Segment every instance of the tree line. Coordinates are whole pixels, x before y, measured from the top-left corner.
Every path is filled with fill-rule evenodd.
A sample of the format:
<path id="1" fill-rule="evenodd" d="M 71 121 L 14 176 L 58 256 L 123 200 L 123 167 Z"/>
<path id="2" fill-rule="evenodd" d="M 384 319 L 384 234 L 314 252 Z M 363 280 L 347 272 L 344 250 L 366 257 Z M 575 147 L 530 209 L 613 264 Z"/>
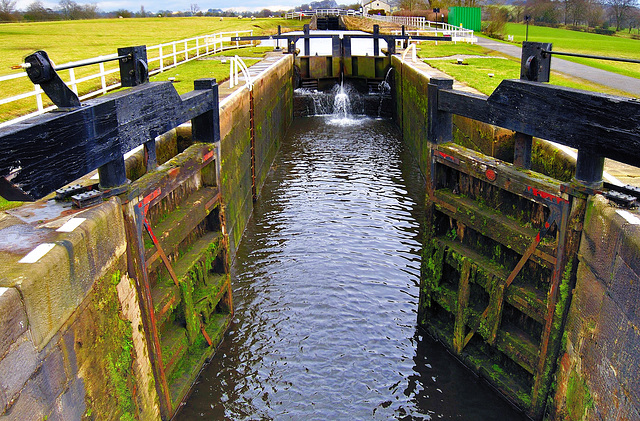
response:
<path id="1" fill-rule="evenodd" d="M 510 5 L 493 5 L 485 7 L 483 11 L 483 20 L 493 22 L 528 22 L 536 25 L 557 27 L 563 25 L 569 29 L 585 31 L 608 35 L 612 35 L 617 31 L 626 29 L 630 32 L 634 29 L 640 28 L 640 9 L 638 5 L 638 0 L 517 0 Z"/>
<path id="2" fill-rule="evenodd" d="M 98 9 L 97 5 L 90 3 L 84 4 L 71 0 L 60 0 L 56 8 L 46 7 L 41 0 L 34 0 L 23 10 L 16 10 L 17 0 L 0 0 L 0 22 L 33 21 L 48 21 L 71 20 L 105 18 L 134 18 L 157 17 L 175 17 L 194 16 L 247 17 L 252 16 L 261 17 L 280 16 L 287 11 L 273 11 L 266 9 L 256 12 L 242 12 L 224 11 L 220 9 L 214 9 L 202 10 L 195 2 L 190 5 L 189 10 L 183 11 L 159 10 L 155 12 L 148 12 L 143 5 L 138 12 L 122 9 L 109 12 L 104 12 Z"/>
<path id="3" fill-rule="evenodd" d="M 585 29 L 601 33 L 611 34 L 624 28 L 631 30 L 640 28 L 640 15 L 639 0 L 411 0 L 387 0 L 406 14 L 430 13 L 434 8 L 445 9 L 454 6 L 483 7 L 483 21 L 488 22 L 488 32 L 499 34 L 501 26 L 508 21 L 523 22 L 527 16 L 532 24 L 553 26 L 565 25 L 574 29 Z M 101 17 L 124 18 L 159 16 L 221 16 L 225 17 L 246 16 L 266 17 L 283 15 L 285 11 L 275 11 L 264 9 L 258 12 L 237 12 L 214 9 L 203 10 L 193 2 L 187 11 L 176 12 L 169 10 L 160 10 L 155 13 L 148 13 L 143 6 L 136 12 L 123 9 L 110 12 L 103 12 L 93 3 L 82 4 L 72 0 L 60 0 L 56 8 L 45 7 L 41 0 L 35 0 L 24 10 L 15 10 L 17 0 L 0 0 L 0 22 L 21 21 L 38 21 L 92 19 Z M 321 0 L 303 4 L 293 9 L 297 11 L 338 8 L 359 10 L 360 2 L 341 6 L 334 0 Z"/>

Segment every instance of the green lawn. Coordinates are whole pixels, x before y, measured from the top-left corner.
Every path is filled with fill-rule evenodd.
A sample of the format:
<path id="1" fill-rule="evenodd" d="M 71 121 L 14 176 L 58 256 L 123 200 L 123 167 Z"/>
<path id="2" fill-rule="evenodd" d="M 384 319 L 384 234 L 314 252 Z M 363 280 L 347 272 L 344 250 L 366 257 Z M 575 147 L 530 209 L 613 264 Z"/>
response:
<path id="1" fill-rule="evenodd" d="M 640 40 L 635 40 L 623 37 L 602 35 L 568 30 L 564 29 L 544 27 L 529 25 L 529 41 L 542 42 L 551 42 L 554 50 L 575 53 L 636 59 L 640 59 Z M 615 62 L 600 60 L 555 56 L 560 58 L 640 79 L 640 64 Z M 508 23 L 506 27 L 506 35 L 514 35 L 514 41 L 519 43 L 524 41 L 526 26 L 522 24 Z"/>
<path id="2" fill-rule="evenodd" d="M 440 42 L 437 46 L 432 42 L 424 42 L 418 46 L 418 55 L 423 58 L 428 57 L 446 57 L 458 54 L 484 56 L 488 58 L 468 58 L 464 60 L 465 65 L 460 65 L 454 60 L 436 60 L 428 61 L 429 65 L 446 73 L 457 80 L 470 86 L 487 95 L 491 94 L 503 79 L 518 79 L 520 75 L 520 60 L 510 57 L 496 57 L 495 53 L 478 45 L 472 46 L 465 44 L 452 44 L 444 45 Z M 628 96 L 628 94 L 580 79 L 567 77 L 552 71 L 551 78 L 551 83 L 577 89 L 590 90 L 615 95 Z"/>
<path id="3" fill-rule="evenodd" d="M 223 18 L 205 17 L 189 17 L 184 18 L 106 19 L 51 22 L 19 23 L 0 24 L 0 62 L 4 64 L 0 70 L 0 75 L 10 73 L 9 65 L 21 63 L 25 56 L 37 50 L 45 50 L 54 62 L 61 63 L 90 58 L 100 55 L 116 53 L 117 48 L 138 45 L 154 45 L 196 36 L 229 31 L 254 30 L 254 35 L 277 33 L 277 26 L 301 28 L 298 21 L 272 18 L 252 19 Z"/>
<path id="4" fill-rule="evenodd" d="M 5 210 L 11 209 L 22 205 L 23 202 L 14 202 L 5 200 L 4 198 L 0 197 L 0 211 Z"/>
<path id="5" fill-rule="evenodd" d="M 458 54 L 471 55 L 490 55 L 490 50 L 475 44 L 461 43 L 455 44 L 452 42 L 439 42 L 436 46 L 436 43 L 431 41 L 419 43 L 417 46 L 417 52 L 420 57 L 446 57 Z"/>
<path id="6" fill-rule="evenodd" d="M 233 57 L 233 56 L 237 55 L 240 57 L 256 57 L 263 58 L 266 52 L 273 51 L 274 47 L 250 47 L 248 48 L 234 49 L 230 50 L 226 50 L 216 54 L 215 56 Z"/>
<path id="7" fill-rule="evenodd" d="M 265 18 L 256 20 L 231 18 L 217 18 L 198 17 L 192 18 L 101 19 L 97 20 L 4 24 L 0 25 L 0 63 L 7 64 L 0 69 L 0 75 L 14 72 L 8 67 L 21 63 L 25 56 L 39 49 L 45 50 L 53 61 L 59 64 L 117 52 L 117 47 L 140 45 L 149 46 L 214 33 L 253 30 L 255 35 L 276 34 L 278 25 L 282 26 L 283 32 L 292 29 L 300 29 L 303 22 L 291 20 Z M 0 106 L 0 121 L 5 121 L 36 110 L 36 102 L 34 96 Z M 34 86 L 26 77 L 0 83 L 0 99 L 32 91 Z M 78 90 L 80 96 L 99 88 L 100 79 L 93 79 L 79 85 Z M 98 65 L 94 65 L 73 69 L 76 79 L 98 72 Z M 116 72 L 107 77 L 107 85 L 117 82 L 119 75 L 117 61 L 104 64 L 106 70 L 114 69 Z M 149 50 L 148 54 L 150 70 L 159 68 L 158 50 Z M 165 47 L 163 51 L 165 66 L 172 65 L 173 59 L 166 56 L 172 52 L 171 48 Z M 246 50 L 241 53 L 260 57 L 263 51 Z M 71 81 L 70 71 L 61 71 L 60 75 L 64 81 Z M 43 101 L 45 107 L 51 106 L 51 102 L 45 97 Z M 185 48 L 181 43 L 177 48 L 178 54 Z M 195 49 L 195 40 L 187 46 Z M 236 49 L 226 54 L 236 55 Z M 200 48 L 204 53 L 203 43 L 199 42 Z M 195 51 L 191 51 L 189 55 L 194 56 Z"/>
<path id="8" fill-rule="evenodd" d="M 204 78 L 214 78 L 220 83 L 224 80 L 228 79 L 230 65 L 228 59 L 224 64 L 221 60 L 203 59 L 189 62 L 165 72 L 156 75 L 150 78 L 151 82 L 166 81 L 170 78 L 175 78 L 173 84 L 177 91 L 180 95 L 192 91 L 194 84 L 194 80 Z M 254 64 L 260 60 L 258 57 L 254 59 L 245 59 L 243 60 L 248 67 Z"/>

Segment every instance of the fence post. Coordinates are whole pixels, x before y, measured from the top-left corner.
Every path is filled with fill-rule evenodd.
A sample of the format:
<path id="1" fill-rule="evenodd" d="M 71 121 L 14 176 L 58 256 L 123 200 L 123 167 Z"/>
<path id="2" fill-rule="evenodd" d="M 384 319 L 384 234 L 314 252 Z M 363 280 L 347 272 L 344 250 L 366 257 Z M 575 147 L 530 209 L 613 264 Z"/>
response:
<path id="1" fill-rule="evenodd" d="M 379 25 L 375 24 L 373 26 L 373 53 L 374 57 L 379 55 Z"/>
<path id="2" fill-rule="evenodd" d="M 551 50 L 553 44 L 545 43 L 523 42 L 521 62 L 521 72 L 520 79 L 539 82 L 548 82 L 550 73 L 550 55 L 546 55 L 542 53 L 541 49 Z M 514 165 L 519 168 L 530 169 L 531 165 L 532 136 L 518 132 L 515 134 L 514 157 Z"/>
<path id="3" fill-rule="evenodd" d="M 310 40 L 309 36 L 310 30 L 309 24 L 305 24 L 303 27 L 304 39 L 304 51 L 302 55 L 310 56 L 311 55 L 310 50 Z"/>
<path id="4" fill-rule="evenodd" d="M 134 87 L 148 82 L 148 70 L 146 46 L 135 46 L 135 47 L 118 48 L 118 55 L 125 55 L 129 56 L 119 60 L 121 83 L 123 87 Z M 121 156 L 99 168 L 100 184 L 100 188 L 111 188 L 123 185 L 127 182 L 123 156 Z M 155 139 L 151 139 L 144 144 L 145 152 L 145 159 L 146 167 L 148 171 L 155 169 L 157 165 Z"/>
<path id="5" fill-rule="evenodd" d="M 526 80 L 540 82 L 549 82 L 551 55 L 543 53 L 542 50 L 552 51 L 552 43 L 544 43 L 524 41 L 522 45 L 521 68 L 521 79 Z"/>
<path id="6" fill-rule="evenodd" d="M 159 52 L 160 68 L 160 72 L 163 72 L 164 70 L 164 66 L 163 59 L 164 59 L 162 43 L 159 46 Z"/>
<path id="7" fill-rule="evenodd" d="M 44 108 L 43 109 L 42 92 L 43 92 L 39 84 L 35 84 L 34 87 L 36 94 L 36 101 L 37 103 L 38 111 L 42 112 Z"/>
<path id="8" fill-rule="evenodd" d="M 438 97 L 440 89 L 452 89 L 453 85 L 453 79 L 431 78 L 428 87 L 428 111 L 427 140 L 432 143 L 437 144 L 449 142 L 453 140 L 452 131 L 452 115 L 448 112 L 438 111 Z"/>
<path id="9" fill-rule="evenodd" d="M 229 80 L 229 88 L 233 88 L 234 84 L 234 75 L 233 73 L 235 57 L 231 57 L 230 60 Z"/>
<path id="10" fill-rule="evenodd" d="M 99 180 L 99 187 L 102 189 L 109 189 L 123 185 L 127 183 L 126 172 L 124 157 L 122 155 L 112 161 L 98 168 Z"/>
<path id="11" fill-rule="evenodd" d="M 408 39 L 407 41 L 404 37 L 406 36 L 405 26 L 403 24 L 401 27 L 401 34 L 403 38 L 402 39 L 402 48 L 407 48 L 408 44 Z"/>
<path id="12" fill-rule="evenodd" d="M 121 82 L 123 87 L 131 87 L 139 85 L 148 81 L 148 70 L 146 46 L 138 46 L 132 47 L 118 48 L 118 56 L 128 55 L 125 57 L 119 60 Z"/>
<path id="13" fill-rule="evenodd" d="M 78 95 L 78 90 L 75 76 L 75 72 L 73 68 L 70 68 L 69 71 L 70 83 L 72 91 L 77 95 Z"/>
<path id="14" fill-rule="evenodd" d="M 176 66 L 177 64 L 177 54 L 176 43 L 174 42 L 172 42 L 173 56 L 173 65 Z"/>
<path id="15" fill-rule="evenodd" d="M 99 66 L 100 75 L 101 83 L 101 90 L 102 94 L 106 94 L 107 92 L 106 80 L 105 73 L 104 63 L 100 63 Z"/>
<path id="16" fill-rule="evenodd" d="M 519 132 L 515 132 L 514 159 L 513 163 L 516 167 L 530 170 L 531 166 L 532 136 Z"/>

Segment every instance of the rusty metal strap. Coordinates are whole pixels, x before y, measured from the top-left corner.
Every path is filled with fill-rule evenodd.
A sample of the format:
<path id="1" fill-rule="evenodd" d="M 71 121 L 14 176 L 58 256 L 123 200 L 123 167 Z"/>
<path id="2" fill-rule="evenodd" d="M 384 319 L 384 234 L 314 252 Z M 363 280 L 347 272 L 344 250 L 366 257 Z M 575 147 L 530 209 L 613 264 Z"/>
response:
<path id="1" fill-rule="evenodd" d="M 548 219 L 540 230 L 531 244 L 524 253 L 506 280 L 504 287 L 504 292 L 510 286 L 520 272 L 524 265 L 534 252 L 544 236 L 548 233 L 553 224 L 559 225 L 561 214 L 555 207 L 551 207 L 551 212 Z M 483 319 L 487 317 L 491 307 L 491 305 L 489 305 L 480 316 L 478 326 L 470 331 L 465 338 L 462 347 L 463 349 L 469 342 L 478 329 Z"/>
<path id="2" fill-rule="evenodd" d="M 162 259 L 175 285 L 178 286 L 179 284 L 177 276 L 171 265 L 169 260 L 152 230 L 150 224 L 148 220 L 145 215 L 143 221 L 144 227 L 145 227 L 153 242 L 156 247 L 157 251 Z"/>

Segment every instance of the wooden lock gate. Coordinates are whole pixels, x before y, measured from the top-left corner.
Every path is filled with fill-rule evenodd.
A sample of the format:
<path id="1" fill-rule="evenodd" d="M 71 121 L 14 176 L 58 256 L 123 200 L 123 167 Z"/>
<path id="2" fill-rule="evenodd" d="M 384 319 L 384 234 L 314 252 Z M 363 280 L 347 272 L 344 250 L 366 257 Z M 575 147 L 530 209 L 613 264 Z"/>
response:
<path id="1" fill-rule="evenodd" d="M 159 390 L 165 403 L 167 417 L 171 416 L 185 397 L 203 365 L 213 354 L 231 320 L 233 313 L 231 285 L 228 267 L 228 246 L 223 230 L 220 194 L 216 178 L 216 146 L 209 144 L 196 144 L 133 183 L 130 189 L 131 200 L 125 210 L 129 231 L 128 236 L 139 257 L 130 261 L 138 275 L 155 356 L 155 365 L 161 384 Z"/>
<path id="2" fill-rule="evenodd" d="M 521 171 L 508 164 L 453 144 L 433 148 L 432 185 L 429 193 L 431 230 L 427 235 L 423 256 L 421 301 L 419 307 L 419 320 L 477 370 L 488 378 L 503 393 L 534 415 L 544 403 L 554 361 L 547 356 L 555 356 L 562 336 L 562 322 L 568 309 L 568 293 L 577 263 L 575 259 L 581 228 L 570 221 L 582 221 L 586 200 L 566 194 L 562 183 L 550 178 Z"/>
<path id="3" fill-rule="evenodd" d="M 75 205 L 82 207 L 101 202 L 106 197 L 118 195 L 122 203 L 127 237 L 127 261 L 129 277 L 136 282 L 146 337 L 163 419 L 171 418 L 188 392 L 205 361 L 212 356 L 233 316 L 227 245 L 218 182 L 217 152 L 220 144 L 218 87 L 215 79 L 196 79 L 193 91 L 179 96 L 171 83 L 149 83 L 146 71 L 146 47 L 119 49 L 122 84 L 132 88 L 81 104 L 55 72 L 55 68 L 44 51 L 34 55 L 30 68 L 35 75 L 47 74 L 50 78 L 33 80 L 40 84 L 61 111 L 46 114 L 0 130 L 0 194 L 10 200 L 37 200 L 56 190 L 56 199 L 66 200 L 70 197 Z M 177 155 L 158 166 L 156 137 L 188 121 L 192 123 L 191 140 L 175 146 Z M 131 183 L 127 178 L 124 154 L 144 144 L 144 174 Z M 97 169 L 100 184 L 63 186 Z"/>
<path id="4" fill-rule="evenodd" d="M 431 78 L 428 89 L 428 122 L 427 133 L 430 162 L 426 170 L 428 197 L 425 241 L 423 251 L 418 322 L 444 342 L 453 352 L 534 418 L 542 418 L 555 369 L 578 266 L 577 256 L 588 195 L 601 192 L 604 156 L 636 166 L 640 141 L 640 104 L 635 100 L 526 81 L 506 80 L 488 97 L 453 90 L 451 80 Z M 516 131 L 513 163 L 503 161 L 453 143 L 453 114 Z M 572 182 L 562 182 L 529 170 L 533 135 L 578 149 L 576 172 Z"/>

